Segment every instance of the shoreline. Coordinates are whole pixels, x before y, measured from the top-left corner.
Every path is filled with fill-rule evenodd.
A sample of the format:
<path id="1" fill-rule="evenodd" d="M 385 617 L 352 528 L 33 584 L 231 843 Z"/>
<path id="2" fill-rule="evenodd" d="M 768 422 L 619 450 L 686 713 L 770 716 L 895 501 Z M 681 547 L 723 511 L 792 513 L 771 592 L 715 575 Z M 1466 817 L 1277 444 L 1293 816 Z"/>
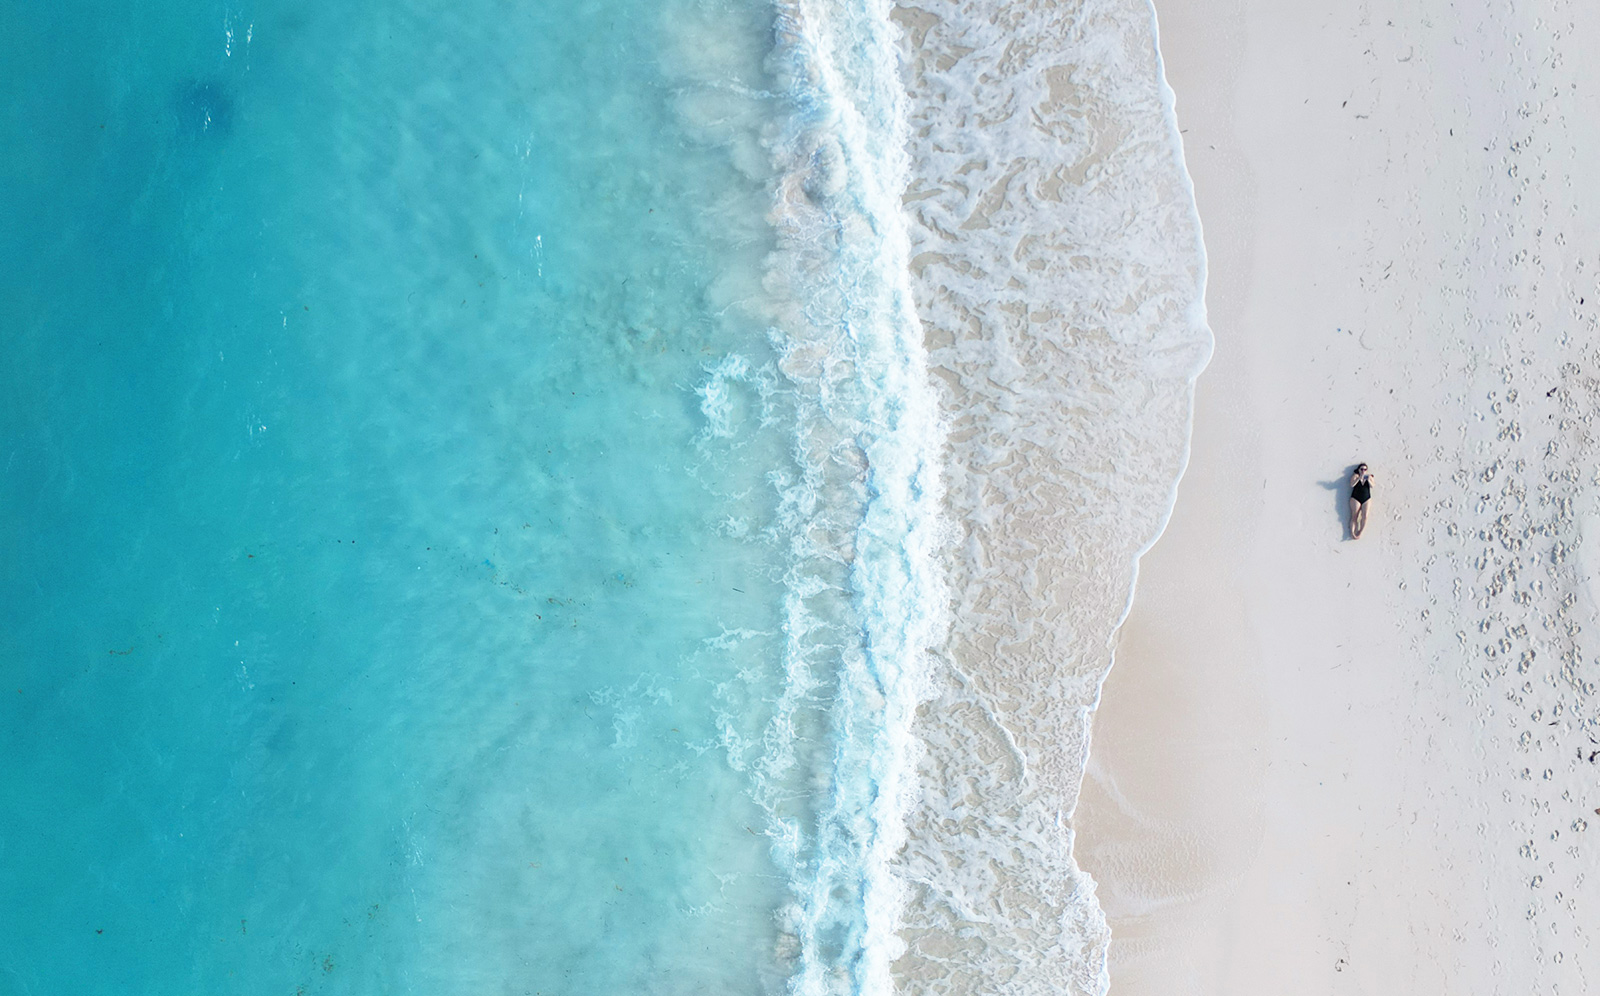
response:
<path id="1" fill-rule="evenodd" d="M 911 222 L 913 288 L 948 434 L 942 462 L 953 629 L 936 654 L 931 697 L 917 715 L 920 795 L 896 869 L 907 888 L 896 983 L 950 994 L 995 991 L 1092 994 L 1104 990 L 1106 926 L 1091 885 L 1073 859 L 1071 822 L 1087 753 L 1087 719 L 1111 656 L 1110 637 L 1128 610 L 1137 559 L 1169 516 L 1190 433 L 1194 378 L 1212 349 L 1201 315 L 1202 242 L 1165 87 L 1161 87 L 1148 0 L 1090 0 L 1082 5 L 1043 4 L 1013 9 L 1002 19 L 984 2 L 895 7 L 892 16 L 904 31 L 912 182 L 903 199 Z"/>
<path id="2" fill-rule="evenodd" d="M 1111 927 L 1110 993 L 1266 994 L 1284 991 L 1575 992 L 1600 965 L 1584 923 L 1600 909 L 1595 769 L 1574 746 L 1598 736 L 1593 596 L 1582 523 L 1596 513 L 1595 263 L 1583 259 L 1600 207 L 1579 183 L 1600 142 L 1580 103 L 1600 79 L 1574 61 L 1600 36 L 1600 17 L 1556 0 L 1511 14 L 1480 7 L 1446 13 L 1403 1 L 1350 11 L 1331 4 L 1288 12 L 1251 0 L 1219 12 L 1189 0 L 1158 2 L 1162 49 L 1206 237 L 1208 311 L 1217 351 L 1197 385 L 1191 457 L 1168 528 L 1146 556 L 1095 718 L 1074 854 L 1094 879 Z M 1370 531 L 1359 542 L 1344 539 L 1342 479 L 1355 461 L 1371 462 L 1378 479 Z"/>

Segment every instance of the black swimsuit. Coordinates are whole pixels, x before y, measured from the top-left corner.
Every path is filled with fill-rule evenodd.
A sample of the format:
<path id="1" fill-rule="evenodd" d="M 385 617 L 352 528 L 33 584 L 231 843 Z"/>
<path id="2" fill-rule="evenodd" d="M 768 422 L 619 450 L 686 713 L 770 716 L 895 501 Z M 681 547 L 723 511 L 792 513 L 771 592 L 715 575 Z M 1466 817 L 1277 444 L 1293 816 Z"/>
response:
<path id="1" fill-rule="evenodd" d="M 1363 479 L 1353 485 L 1351 491 L 1351 498 L 1359 503 L 1365 503 L 1371 498 L 1371 486 L 1370 481 Z"/>

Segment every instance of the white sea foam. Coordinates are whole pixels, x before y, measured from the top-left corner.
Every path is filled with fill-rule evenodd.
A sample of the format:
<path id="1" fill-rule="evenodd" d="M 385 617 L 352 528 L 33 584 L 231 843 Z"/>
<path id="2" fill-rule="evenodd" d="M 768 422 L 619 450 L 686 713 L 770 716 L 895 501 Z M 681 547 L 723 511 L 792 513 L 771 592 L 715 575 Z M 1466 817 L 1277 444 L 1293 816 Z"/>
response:
<path id="1" fill-rule="evenodd" d="M 794 110 L 769 143 L 782 171 L 774 212 L 780 243 L 769 268 L 769 290 L 794 306 L 773 325 L 773 344 L 795 402 L 794 464 L 799 478 L 788 483 L 782 528 L 793 553 L 786 621 L 788 684 L 769 732 L 764 771 L 772 785 L 808 768 L 818 792 L 814 809 L 775 807 L 776 838 L 792 870 L 793 903 L 783 914 L 795 957 L 791 991 L 802 994 L 889 993 L 892 963 L 903 947 L 896 933 L 902 898 L 892 859 L 901 847 L 914 767 L 913 716 L 927 693 L 927 650 L 941 639 L 946 601 L 936 562 L 941 492 L 938 475 L 940 423 L 908 277 L 909 248 L 900 198 L 907 182 L 906 135 L 895 28 L 888 3 L 845 4 L 799 0 L 781 5 L 772 68 Z M 827 756 L 816 756 L 806 730 L 827 730 Z M 826 714 L 806 716 L 821 701 Z"/>
<path id="2" fill-rule="evenodd" d="M 1136 559 L 1164 525 L 1187 450 L 1193 381 L 1211 349 L 1201 303 L 1205 261 L 1169 92 L 1162 78 L 1152 9 L 1144 0 L 1069 0 L 1059 3 L 973 1 L 895 9 L 906 34 L 913 176 L 905 200 L 912 223 L 914 285 L 942 405 L 952 423 L 944 456 L 950 518 L 963 530 L 943 560 L 955 594 L 955 620 L 935 700 L 919 714 L 921 796 L 897 870 L 914 887 L 902 932 L 910 947 L 895 967 L 901 987 L 927 993 L 1095 993 L 1104 991 L 1107 930 L 1090 881 L 1073 862 L 1071 818 L 1083 772 L 1090 712 L 1110 661 L 1109 640 L 1131 597 Z"/>
<path id="3" fill-rule="evenodd" d="M 708 455 L 748 444 L 786 425 L 788 453 L 775 454 L 765 490 L 776 509 L 749 517 L 766 524 L 749 535 L 783 552 L 783 684 L 771 695 L 755 670 L 721 687 L 723 747 L 767 813 L 773 856 L 790 883 L 777 960 L 786 967 L 788 991 L 808 995 L 892 992 L 891 965 L 903 948 L 896 929 L 903 900 L 894 867 L 915 785 L 914 710 L 928 696 L 929 648 L 941 642 L 947 602 L 938 566 L 940 420 L 910 286 L 909 247 L 901 198 L 908 179 L 903 85 L 898 71 L 899 35 L 888 3 L 847 4 L 826 0 L 780 2 L 768 70 L 775 123 L 765 137 L 773 182 L 771 221 L 775 235 L 760 294 L 730 295 L 729 304 L 767 318 L 771 359 L 730 356 L 711 362 L 697 387 Z M 728 104 L 720 97 L 677 102 L 681 112 L 711 122 L 704 109 Z"/>

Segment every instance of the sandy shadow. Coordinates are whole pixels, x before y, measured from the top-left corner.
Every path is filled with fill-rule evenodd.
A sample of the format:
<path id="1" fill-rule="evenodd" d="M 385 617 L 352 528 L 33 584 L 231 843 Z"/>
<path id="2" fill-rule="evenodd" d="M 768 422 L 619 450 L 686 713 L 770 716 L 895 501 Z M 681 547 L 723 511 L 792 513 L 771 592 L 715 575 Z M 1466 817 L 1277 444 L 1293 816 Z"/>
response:
<path id="1" fill-rule="evenodd" d="M 1351 464 L 1346 468 L 1342 477 L 1329 481 L 1318 481 L 1319 485 L 1332 493 L 1335 504 L 1335 513 L 1343 529 L 1342 539 L 1346 541 L 1353 540 L 1349 505 L 1350 493 L 1350 482 L 1359 464 Z"/>

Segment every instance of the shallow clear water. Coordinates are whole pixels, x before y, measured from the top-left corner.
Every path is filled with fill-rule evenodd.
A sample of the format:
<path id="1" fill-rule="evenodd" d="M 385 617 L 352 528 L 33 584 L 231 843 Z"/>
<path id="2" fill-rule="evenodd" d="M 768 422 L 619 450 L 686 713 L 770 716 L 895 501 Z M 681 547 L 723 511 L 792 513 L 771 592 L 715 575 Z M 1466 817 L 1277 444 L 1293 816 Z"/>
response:
<path id="1" fill-rule="evenodd" d="M 848 993 L 1092 989 L 1103 974 L 1103 930 L 1070 858 L 1071 763 L 1098 671 L 1062 672 L 1105 652 L 1096 606 L 1125 601 L 1135 549 L 1168 504 L 1187 429 L 1197 251 L 1147 7 L 1063 4 L 1004 19 L 980 2 L 934 15 L 876 0 L 626 0 L 173 4 L 13 5 L 0 13 L 0 467 L 0 993 Z M 1003 758 L 1037 745 L 1048 763 L 1015 771 Z M 1111 508 L 1113 521 L 1040 517 Z"/>
<path id="2" fill-rule="evenodd" d="M 347 4 L 13 6 L 5 16 L 4 206 L 3 522 L 0 646 L 5 685 L 0 825 L 0 990 L 22 992 L 750 992 L 782 976 L 773 915 L 788 881 L 772 861 L 762 812 L 725 746 L 728 716 L 782 684 L 780 549 L 757 539 L 778 502 L 760 483 L 785 451 L 787 432 L 748 426 L 737 450 L 716 444 L 698 388 L 729 354 L 770 360 L 766 327 L 731 301 L 760 284 L 771 194 L 755 116 L 695 113 L 716 87 L 759 91 L 773 15 L 759 4 L 618 3 Z"/>

